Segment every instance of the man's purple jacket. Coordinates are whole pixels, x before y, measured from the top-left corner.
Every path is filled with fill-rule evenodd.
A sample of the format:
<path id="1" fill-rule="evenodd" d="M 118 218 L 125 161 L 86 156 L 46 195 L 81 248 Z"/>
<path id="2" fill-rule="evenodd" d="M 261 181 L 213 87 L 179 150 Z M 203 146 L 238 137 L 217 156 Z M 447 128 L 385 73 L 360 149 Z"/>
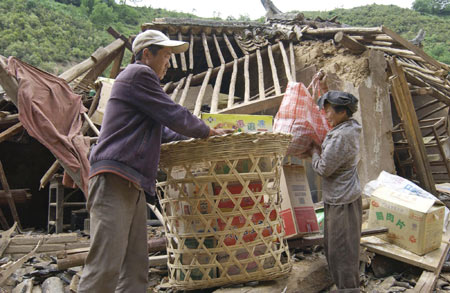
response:
<path id="1" fill-rule="evenodd" d="M 129 65 L 117 76 L 112 89 L 111 95 L 106 107 L 98 142 L 93 149 L 90 156 L 91 167 L 89 177 L 106 172 L 113 173 L 139 185 L 148 193 L 153 195 L 155 191 L 155 184 L 160 154 L 160 146 L 162 142 L 185 139 L 188 137 L 205 138 L 209 135 L 209 127 L 185 108 L 175 103 L 161 88 L 158 75 L 148 66 L 139 61 Z"/>

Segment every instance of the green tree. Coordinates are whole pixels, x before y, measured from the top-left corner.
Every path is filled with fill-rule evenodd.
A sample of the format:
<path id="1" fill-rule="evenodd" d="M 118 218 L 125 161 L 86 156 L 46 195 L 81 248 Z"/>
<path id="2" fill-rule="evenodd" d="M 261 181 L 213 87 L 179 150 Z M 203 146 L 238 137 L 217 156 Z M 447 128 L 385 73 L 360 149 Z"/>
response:
<path id="1" fill-rule="evenodd" d="M 95 5 L 96 0 L 81 0 L 81 6 L 87 9 L 89 15 L 91 14 Z"/>
<path id="2" fill-rule="evenodd" d="M 102 28 L 113 23 L 114 22 L 116 18 L 116 14 L 114 12 L 112 7 L 108 7 L 108 5 L 102 2 L 98 2 L 94 7 L 90 16 L 90 19 L 93 23 Z"/>

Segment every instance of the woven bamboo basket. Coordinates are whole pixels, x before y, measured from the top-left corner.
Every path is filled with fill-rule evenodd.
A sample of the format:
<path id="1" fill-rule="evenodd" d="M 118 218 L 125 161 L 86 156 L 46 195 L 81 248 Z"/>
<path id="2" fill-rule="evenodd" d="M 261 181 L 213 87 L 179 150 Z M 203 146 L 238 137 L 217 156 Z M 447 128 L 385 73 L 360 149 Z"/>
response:
<path id="1" fill-rule="evenodd" d="M 158 183 L 158 194 L 165 223 L 165 230 L 169 240 L 167 245 L 169 276 L 169 283 L 177 289 L 188 290 L 261 280 L 271 280 L 287 274 L 291 269 L 290 257 L 280 214 L 280 202 L 279 187 L 281 162 L 291 139 L 291 135 L 275 133 L 238 133 L 205 139 L 195 139 L 164 144 L 161 148 L 160 168 L 167 174 L 167 181 Z"/>

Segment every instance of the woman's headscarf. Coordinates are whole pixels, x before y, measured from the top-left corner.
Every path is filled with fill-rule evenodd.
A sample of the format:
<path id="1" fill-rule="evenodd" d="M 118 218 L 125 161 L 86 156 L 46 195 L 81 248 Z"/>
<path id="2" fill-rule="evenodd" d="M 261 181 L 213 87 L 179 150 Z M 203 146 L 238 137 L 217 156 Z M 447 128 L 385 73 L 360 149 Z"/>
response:
<path id="1" fill-rule="evenodd" d="M 329 91 L 323 95 L 318 99 L 317 103 L 320 109 L 324 108 L 325 103 L 326 101 L 331 104 L 338 105 L 340 105 L 348 107 L 351 112 L 354 113 L 357 111 L 358 107 L 358 99 L 353 95 L 349 93 L 340 91 Z"/>

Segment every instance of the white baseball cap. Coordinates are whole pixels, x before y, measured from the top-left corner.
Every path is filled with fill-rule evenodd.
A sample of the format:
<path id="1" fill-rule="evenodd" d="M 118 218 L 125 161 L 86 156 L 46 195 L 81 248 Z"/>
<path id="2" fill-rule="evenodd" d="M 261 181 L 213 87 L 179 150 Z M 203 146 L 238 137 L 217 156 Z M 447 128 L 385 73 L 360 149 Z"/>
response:
<path id="1" fill-rule="evenodd" d="M 171 40 L 164 34 L 162 32 L 155 30 L 146 30 L 146 31 L 139 33 L 133 42 L 132 46 L 132 50 L 135 55 L 143 49 L 153 44 L 166 47 L 171 47 L 173 53 L 180 53 L 184 52 L 188 49 L 189 45 L 187 42 Z"/>

